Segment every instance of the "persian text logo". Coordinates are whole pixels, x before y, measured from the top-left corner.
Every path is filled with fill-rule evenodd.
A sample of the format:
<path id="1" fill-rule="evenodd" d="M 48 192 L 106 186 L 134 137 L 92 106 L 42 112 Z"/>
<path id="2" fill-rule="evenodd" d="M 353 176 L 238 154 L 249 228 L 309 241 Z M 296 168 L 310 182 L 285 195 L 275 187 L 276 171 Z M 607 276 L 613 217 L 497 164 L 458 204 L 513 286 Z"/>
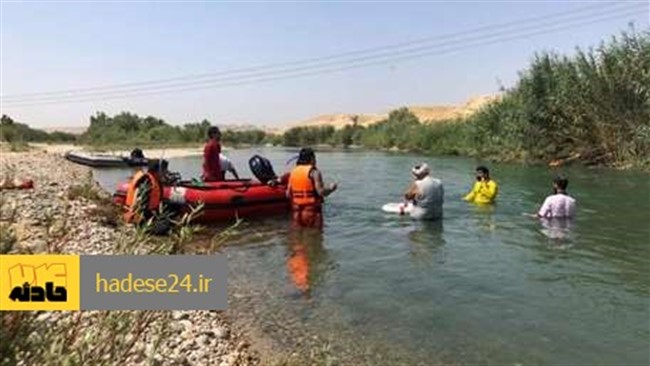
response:
<path id="1" fill-rule="evenodd" d="M 0 310 L 78 310 L 80 305 L 79 282 L 80 265 L 79 256 L 69 255 L 2 255 L 0 259 Z"/>
<path id="2" fill-rule="evenodd" d="M 54 263 L 50 264 L 43 264 L 37 267 L 32 265 L 16 264 L 8 269 L 10 285 L 12 289 L 9 298 L 13 301 L 19 301 L 23 302 L 27 301 L 40 302 L 48 301 L 59 302 L 63 302 L 67 301 L 67 289 L 66 291 L 67 269 L 65 263 Z M 40 284 L 45 283 L 45 288 Z M 22 287 L 19 283 L 23 281 Z"/>

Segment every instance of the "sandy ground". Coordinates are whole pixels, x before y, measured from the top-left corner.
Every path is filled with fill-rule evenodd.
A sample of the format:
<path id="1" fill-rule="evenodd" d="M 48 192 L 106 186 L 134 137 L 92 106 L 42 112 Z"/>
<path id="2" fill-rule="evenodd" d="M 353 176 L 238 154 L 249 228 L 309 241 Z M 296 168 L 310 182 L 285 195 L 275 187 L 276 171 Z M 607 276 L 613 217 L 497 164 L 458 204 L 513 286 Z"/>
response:
<path id="1" fill-rule="evenodd" d="M 143 149 L 144 154 L 146 157 L 165 158 L 169 158 L 202 155 L 203 151 L 202 147 L 190 148 L 192 147 L 185 147 L 183 148 L 172 148 L 150 149 Z M 69 151 L 76 151 L 85 150 L 83 146 L 80 146 L 68 144 L 54 144 L 34 143 L 30 143 L 31 146 L 39 150 L 43 150 L 51 154 L 62 155 Z M 117 155 L 129 155 L 130 151 L 126 150 L 114 150 L 110 151 L 102 152 L 102 154 Z"/>

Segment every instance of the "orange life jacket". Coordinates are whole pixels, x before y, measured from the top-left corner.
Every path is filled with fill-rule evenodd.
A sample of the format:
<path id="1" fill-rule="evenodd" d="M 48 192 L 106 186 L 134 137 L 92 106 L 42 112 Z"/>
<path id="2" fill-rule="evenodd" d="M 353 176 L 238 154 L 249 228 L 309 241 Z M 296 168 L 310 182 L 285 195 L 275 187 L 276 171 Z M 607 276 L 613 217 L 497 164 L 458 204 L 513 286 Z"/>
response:
<path id="1" fill-rule="evenodd" d="M 289 185 L 291 196 L 292 204 L 298 206 L 320 206 L 321 200 L 316 191 L 310 175 L 311 171 L 315 168 L 311 165 L 297 165 L 292 171 L 289 178 Z"/>
<path id="2" fill-rule="evenodd" d="M 124 216 L 124 220 L 128 223 L 132 222 L 139 223 L 142 219 L 137 211 L 136 203 L 137 191 L 138 188 L 144 180 L 148 180 L 151 186 L 149 194 L 148 205 L 149 206 L 140 208 L 141 210 L 148 211 L 153 211 L 157 210 L 162 199 L 162 189 L 159 182 L 152 173 L 140 171 L 137 171 L 129 184 L 125 201 L 125 209 L 127 210 Z"/>

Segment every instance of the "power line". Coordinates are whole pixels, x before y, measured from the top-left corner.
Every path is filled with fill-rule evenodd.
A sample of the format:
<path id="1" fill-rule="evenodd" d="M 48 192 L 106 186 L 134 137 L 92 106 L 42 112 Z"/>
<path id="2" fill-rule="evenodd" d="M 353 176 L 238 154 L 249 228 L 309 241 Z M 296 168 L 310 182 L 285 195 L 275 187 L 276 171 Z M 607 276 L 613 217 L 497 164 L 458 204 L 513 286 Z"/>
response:
<path id="1" fill-rule="evenodd" d="M 207 74 L 200 78 L 205 78 L 211 75 L 210 79 L 199 81 L 188 81 L 197 77 L 189 77 L 187 81 L 181 81 L 168 85 L 153 86 L 156 84 L 165 83 L 169 83 L 168 79 L 165 81 L 157 81 L 146 83 L 136 83 L 128 84 L 133 87 L 103 87 L 80 89 L 59 92 L 39 93 L 27 95 L 1 97 L 2 101 L 6 103 L 19 103 L 31 101 L 36 102 L 50 100 L 57 100 L 61 98 L 67 98 L 91 96 L 112 95 L 119 93 L 154 90 L 158 88 L 166 88 L 197 85 L 200 83 L 211 83 L 219 81 L 237 80 L 241 78 L 248 78 L 262 76 L 275 73 L 283 73 L 322 67 L 331 64 L 335 64 L 343 62 L 357 62 L 379 57 L 392 56 L 397 53 L 418 51 L 425 48 L 436 47 L 446 44 L 451 41 L 441 43 L 398 51 L 392 52 L 384 52 L 380 54 L 370 54 L 348 60 L 332 61 L 324 64 L 322 60 L 327 58 L 318 59 L 319 63 L 309 66 L 305 66 L 298 68 L 290 68 L 286 65 L 309 63 L 314 63 L 312 59 L 304 61 L 298 61 L 285 64 L 277 64 L 283 69 L 266 71 L 245 75 L 228 75 L 230 72 L 224 72 L 212 74 Z M 372 50 L 373 52 L 400 47 L 405 47 L 403 45 L 423 43 L 423 41 L 412 41 L 414 42 L 403 43 L 398 46 L 379 47 Z M 365 50 L 348 53 L 345 55 L 358 54 L 363 54 L 370 51 Z M 267 67 L 241 69 L 234 74 L 240 73 L 244 70 L 250 70 L 263 69 Z M 330 57 L 332 59 L 341 58 L 343 54 Z M 617 9 L 611 10 L 603 9 L 609 12 L 614 11 L 625 10 L 627 9 Z M 494 28 L 499 28 L 496 26 L 481 27 L 481 29 Z M 473 32 L 455 33 L 460 36 Z M 510 22 L 508 25 L 523 23 L 522 22 Z M 226 75 L 220 78 L 213 77 L 216 75 Z M 182 76 L 173 80 L 183 80 Z M 537 17 L 544 20 L 548 17 Z M 562 17 L 568 14 L 563 12 Z M 144 85 L 139 87 L 134 87 L 137 85 Z M 586 9 L 591 10 L 593 6 Z M 120 89 L 112 91 L 109 89 Z M 591 14 L 590 16 L 601 14 Z M 103 92 L 99 90 L 108 90 Z M 598 10 L 603 11 L 600 7 Z M 443 37 L 435 37 L 439 39 Z"/>
<path id="2" fill-rule="evenodd" d="M 580 20 L 586 16 L 574 17 L 573 23 L 557 26 L 557 22 L 540 26 L 527 27 L 531 32 L 504 37 L 496 37 L 499 33 L 470 38 L 461 42 L 454 41 L 451 47 L 439 49 L 431 49 L 431 47 L 419 47 L 414 49 L 406 50 L 385 55 L 377 59 L 370 58 L 369 62 L 358 63 L 369 58 L 357 58 L 351 66 L 348 61 L 340 66 L 333 62 L 308 67 L 288 69 L 279 73 L 261 73 L 244 77 L 244 81 L 239 78 L 221 78 L 221 81 L 233 80 L 227 83 L 216 84 L 212 81 L 197 82 L 154 88 L 148 88 L 143 92 L 129 91 L 123 92 L 119 91 L 99 93 L 105 100 L 184 91 L 223 87 L 278 80 L 311 75 L 329 73 L 343 70 L 395 62 L 437 54 L 447 53 L 452 51 L 510 40 L 563 29 L 620 17 L 634 15 L 631 8 L 617 9 L 618 13 L 610 11 L 606 13 L 589 15 L 586 20 L 575 24 L 575 20 Z M 13 102 L 15 106 L 23 106 L 92 101 L 97 99 L 95 95 L 59 97 L 55 100 L 48 100 L 37 102 Z M 515 30 L 514 34 L 518 33 L 526 28 Z M 603 16 L 608 16 L 594 19 L 594 15 Z M 512 34 L 514 31 L 508 31 L 506 35 Z M 452 43 L 448 41 L 441 45 Z M 473 43 L 465 43 L 473 40 Z M 621 10 L 626 10 L 622 14 Z"/>
<path id="3" fill-rule="evenodd" d="M 557 31 L 607 20 L 626 17 L 634 14 L 631 13 L 625 13 L 614 16 L 610 16 L 558 27 L 540 30 L 523 34 L 507 37 L 499 38 L 487 41 L 485 40 L 464 45 L 438 50 L 431 50 L 417 54 L 405 55 L 384 60 L 374 61 L 353 65 L 347 65 L 298 73 L 294 72 L 281 76 L 268 76 L 255 79 L 216 84 L 212 83 L 207 85 L 196 85 L 182 88 L 162 89 L 152 90 L 148 92 L 133 92 L 125 94 L 114 95 L 108 95 L 101 98 L 103 100 L 111 100 L 142 96 L 168 94 L 168 93 L 221 88 L 232 86 L 237 86 L 263 82 L 274 81 L 321 74 L 329 74 L 334 72 L 371 66 L 387 64 L 402 61 L 406 61 L 427 56 L 443 54 L 463 49 L 482 46 L 495 43 L 538 35 L 553 31 Z M 69 99 L 34 102 L 24 102 L 10 106 L 18 107 L 85 102 L 93 101 L 98 99 L 98 97 L 89 96 L 82 96 L 82 99 Z"/>
<path id="4" fill-rule="evenodd" d="M 200 79 L 208 79 L 203 82 L 223 80 L 217 76 L 223 76 L 228 79 L 242 77 L 247 77 L 247 75 L 235 76 L 237 74 L 244 74 L 261 70 L 270 69 L 268 73 L 277 72 L 276 68 L 285 69 L 292 65 L 313 64 L 315 68 L 325 61 L 346 58 L 358 55 L 370 58 L 382 55 L 391 49 L 397 52 L 409 51 L 399 49 L 419 45 L 425 45 L 433 41 L 465 36 L 469 34 L 494 29 L 506 28 L 523 24 L 532 26 L 533 22 L 546 21 L 550 18 L 561 18 L 577 14 L 590 12 L 594 10 L 601 12 L 613 7 L 612 11 L 621 10 L 615 8 L 626 3 L 606 3 L 581 8 L 568 12 L 560 12 L 513 21 L 480 27 L 466 31 L 458 32 L 395 44 L 320 57 L 301 60 L 291 62 L 270 64 L 205 74 L 178 77 L 142 82 L 119 84 L 95 87 L 73 89 L 58 91 L 21 94 L 5 96 L 0 96 L 1 100 L 7 103 L 11 102 L 38 101 L 48 97 L 64 97 L 91 94 L 100 94 L 100 90 L 108 92 L 114 89 L 119 89 L 119 92 L 142 90 L 157 87 L 168 87 L 184 85 L 189 85 L 194 81 L 199 82 Z M 372 55 L 378 52 L 383 52 L 379 55 Z M 171 84 L 169 85 L 157 85 L 159 84 Z M 258 76 L 260 72 L 253 75 Z M 342 60 L 338 62 L 346 62 Z"/>

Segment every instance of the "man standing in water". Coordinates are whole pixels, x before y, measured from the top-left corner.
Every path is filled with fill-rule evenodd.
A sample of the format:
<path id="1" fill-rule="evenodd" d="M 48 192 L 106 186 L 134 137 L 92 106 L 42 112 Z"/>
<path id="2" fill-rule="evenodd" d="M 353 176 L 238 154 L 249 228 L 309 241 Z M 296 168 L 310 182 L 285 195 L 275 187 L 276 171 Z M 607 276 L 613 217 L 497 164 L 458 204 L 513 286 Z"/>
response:
<path id="1" fill-rule="evenodd" d="M 472 189 L 463 199 L 468 202 L 480 204 L 493 204 L 498 192 L 498 186 L 496 182 L 490 178 L 490 173 L 488 168 L 484 166 L 480 166 L 476 168 L 476 181 Z"/>
<path id="2" fill-rule="evenodd" d="M 204 148 L 204 156 L 202 180 L 205 182 L 218 181 L 222 180 L 222 173 L 220 165 L 220 157 L 221 149 L 220 140 L 221 134 L 219 128 L 215 126 L 213 126 L 208 129 L 208 141 Z"/>
<path id="3" fill-rule="evenodd" d="M 441 181 L 430 176 L 430 169 L 426 163 L 422 163 L 415 166 L 411 171 L 415 179 L 408 189 L 405 194 L 405 199 L 414 204 L 409 212 L 410 216 L 416 219 L 433 220 L 442 218 L 442 207 L 444 199 L 444 189 Z"/>
<path id="4" fill-rule="evenodd" d="M 326 187 L 324 185 L 321 173 L 316 167 L 316 160 L 314 152 L 311 148 L 302 148 L 299 153 L 299 156 L 295 167 L 290 174 L 287 190 L 287 195 L 291 200 L 293 223 L 302 227 L 312 227 L 321 228 L 323 223 L 322 212 L 323 199 L 329 195 L 337 189 L 337 184 L 333 183 Z"/>
<path id="5" fill-rule="evenodd" d="M 575 199 L 569 196 L 567 192 L 568 180 L 569 179 L 559 176 L 553 180 L 553 188 L 554 194 L 547 197 L 538 212 L 536 216 L 540 218 L 572 218 L 575 214 L 576 204 Z"/>

